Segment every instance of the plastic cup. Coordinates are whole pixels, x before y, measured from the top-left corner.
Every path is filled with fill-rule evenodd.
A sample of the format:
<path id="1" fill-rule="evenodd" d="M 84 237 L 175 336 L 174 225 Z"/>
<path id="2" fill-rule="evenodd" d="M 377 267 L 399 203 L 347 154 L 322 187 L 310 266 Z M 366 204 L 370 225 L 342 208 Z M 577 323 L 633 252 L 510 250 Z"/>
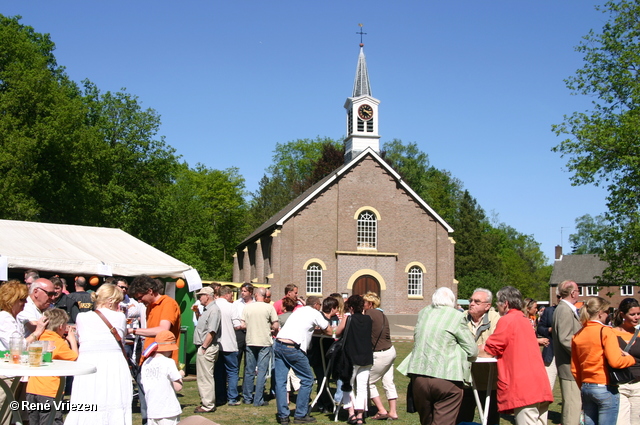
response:
<path id="1" fill-rule="evenodd" d="M 12 337 L 10 340 L 10 349 L 11 363 L 16 364 L 20 364 L 21 360 L 21 356 L 23 349 L 23 337 Z"/>
<path id="2" fill-rule="evenodd" d="M 29 357 L 29 367 L 40 367 L 42 363 L 43 351 L 43 345 L 41 341 L 37 341 L 30 344 L 28 349 Z"/>

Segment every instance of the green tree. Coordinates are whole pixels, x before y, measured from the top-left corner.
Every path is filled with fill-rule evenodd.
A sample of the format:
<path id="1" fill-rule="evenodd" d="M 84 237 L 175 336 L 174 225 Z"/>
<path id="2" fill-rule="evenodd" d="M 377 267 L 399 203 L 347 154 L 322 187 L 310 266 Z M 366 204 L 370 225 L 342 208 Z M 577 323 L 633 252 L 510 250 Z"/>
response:
<path id="1" fill-rule="evenodd" d="M 169 212 L 170 222 L 167 228 L 166 252 L 195 267 L 203 278 L 212 279 L 231 280 L 232 276 L 233 257 L 235 247 L 246 232 L 245 226 L 246 204 L 244 197 L 245 184 L 237 169 L 215 170 L 198 164 L 195 169 L 189 169 L 186 165 L 182 166 L 168 197 L 163 201 L 163 208 Z"/>
<path id="2" fill-rule="evenodd" d="M 605 250 L 604 247 L 604 238 L 610 227 L 602 214 L 595 217 L 586 214 L 575 219 L 576 227 L 576 233 L 569 235 L 569 240 L 572 245 L 572 254 L 603 254 Z"/>
<path id="3" fill-rule="evenodd" d="M 603 239 L 606 252 L 603 257 L 610 265 L 601 278 L 605 282 L 619 284 L 640 279 L 640 212 L 637 207 L 640 202 L 640 85 L 638 77 L 640 66 L 640 2 L 623 0 L 618 2 L 608 1 L 601 10 L 610 16 L 599 34 L 591 30 L 576 49 L 584 55 L 584 66 L 573 76 L 566 80 L 567 86 L 573 93 L 589 96 L 592 100 L 592 107 L 590 111 L 574 113 L 564 118 L 564 122 L 553 127 L 557 135 L 572 135 L 553 149 L 568 158 L 567 167 L 573 173 L 571 180 L 574 185 L 592 184 L 605 186 L 608 192 L 605 218 L 611 225 Z"/>

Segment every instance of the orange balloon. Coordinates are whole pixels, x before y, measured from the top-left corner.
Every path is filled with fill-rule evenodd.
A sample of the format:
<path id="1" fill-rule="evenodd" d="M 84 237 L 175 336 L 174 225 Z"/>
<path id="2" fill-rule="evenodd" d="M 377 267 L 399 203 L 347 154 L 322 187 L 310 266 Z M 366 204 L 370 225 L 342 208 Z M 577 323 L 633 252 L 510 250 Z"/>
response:
<path id="1" fill-rule="evenodd" d="M 98 276 L 92 276 L 89 281 L 90 285 L 93 286 L 97 286 L 99 284 L 100 280 Z"/>
<path id="2" fill-rule="evenodd" d="M 176 287 L 180 289 L 184 287 L 185 285 L 185 281 L 181 278 L 176 281 Z"/>

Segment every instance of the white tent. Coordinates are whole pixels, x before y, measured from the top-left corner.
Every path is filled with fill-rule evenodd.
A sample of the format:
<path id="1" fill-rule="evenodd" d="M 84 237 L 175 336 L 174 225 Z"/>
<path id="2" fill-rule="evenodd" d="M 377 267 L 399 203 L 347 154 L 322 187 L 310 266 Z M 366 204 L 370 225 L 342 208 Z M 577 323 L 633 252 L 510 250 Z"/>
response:
<path id="1" fill-rule="evenodd" d="M 5 220 L 0 220 L 0 260 L 3 266 L 10 268 L 31 269 L 69 274 L 83 274 L 133 276 L 144 274 L 161 277 L 191 277 L 198 274 L 196 270 L 119 229 Z"/>

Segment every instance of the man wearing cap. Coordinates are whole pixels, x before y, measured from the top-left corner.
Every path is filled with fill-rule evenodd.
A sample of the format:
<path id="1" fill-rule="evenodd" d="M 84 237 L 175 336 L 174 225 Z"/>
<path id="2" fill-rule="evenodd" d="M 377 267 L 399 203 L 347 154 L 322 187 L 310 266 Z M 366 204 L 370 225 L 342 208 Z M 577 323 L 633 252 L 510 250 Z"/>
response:
<path id="1" fill-rule="evenodd" d="M 203 312 L 200 316 L 194 332 L 194 343 L 197 348 L 196 368 L 198 389 L 201 400 L 201 405 L 194 410 L 194 413 L 199 413 L 214 412 L 216 409 L 216 404 L 214 374 L 214 367 L 219 352 L 218 339 L 221 317 L 221 313 L 219 308 L 215 302 L 214 290 L 210 287 L 203 287 L 196 295 L 198 299 L 203 307 Z"/>

